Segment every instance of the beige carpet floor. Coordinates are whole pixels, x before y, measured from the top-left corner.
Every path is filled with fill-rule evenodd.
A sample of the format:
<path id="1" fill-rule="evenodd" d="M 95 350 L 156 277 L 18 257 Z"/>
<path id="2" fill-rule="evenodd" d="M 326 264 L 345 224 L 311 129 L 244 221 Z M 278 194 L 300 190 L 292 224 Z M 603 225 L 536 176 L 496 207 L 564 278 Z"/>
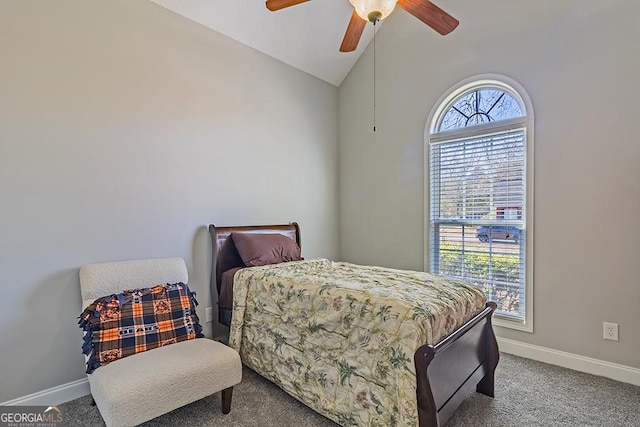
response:
<path id="1" fill-rule="evenodd" d="M 445 427 L 548 426 L 640 427 L 640 387 L 566 369 L 502 353 L 496 376 L 496 395 L 494 399 L 475 393 L 465 400 Z M 261 426 L 268 427 L 297 426 L 336 426 L 336 424 L 312 411 L 254 372 L 245 368 L 242 383 L 234 388 L 231 414 L 223 415 L 220 410 L 220 394 L 213 395 L 148 422 L 145 426 L 171 427 L 176 426 Z M 99 426 L 104 424 L 96 407 L 91 405 L 89 395 L 58 406 L 63 412 L 67 426 Z"/>

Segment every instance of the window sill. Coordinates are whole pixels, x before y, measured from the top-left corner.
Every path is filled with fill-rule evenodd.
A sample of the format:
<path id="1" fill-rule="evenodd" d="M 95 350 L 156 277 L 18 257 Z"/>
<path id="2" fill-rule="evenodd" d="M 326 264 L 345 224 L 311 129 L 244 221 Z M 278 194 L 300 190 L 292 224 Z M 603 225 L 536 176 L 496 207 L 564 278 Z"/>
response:
<path id="1" fill-rule="evenodd" d="M 492 320 L 492 325 L 517 330 L 530 333 L 533 333 L 533 328 L 532 321 L 528 322 L 517 320 L 512 320 L 508 318 L 504 317 L 498 317 L 494 316 Z"/>

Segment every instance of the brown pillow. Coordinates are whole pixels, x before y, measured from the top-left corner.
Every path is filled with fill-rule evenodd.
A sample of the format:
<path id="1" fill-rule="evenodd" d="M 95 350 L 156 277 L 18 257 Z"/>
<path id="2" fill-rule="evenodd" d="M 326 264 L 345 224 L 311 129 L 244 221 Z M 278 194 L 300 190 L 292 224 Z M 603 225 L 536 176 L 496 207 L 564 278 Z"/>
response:
<path id="1" fill-rule="evenodd" d="M 259 266 L 284 262 L 295 261 L 304 259 L 300 256 L 300 249 L 294 240 L 282 234 L 254 234 L 232 233 L 231 236 L 241 258 L 245 265 L 249 267 L 254 266 Z"/>

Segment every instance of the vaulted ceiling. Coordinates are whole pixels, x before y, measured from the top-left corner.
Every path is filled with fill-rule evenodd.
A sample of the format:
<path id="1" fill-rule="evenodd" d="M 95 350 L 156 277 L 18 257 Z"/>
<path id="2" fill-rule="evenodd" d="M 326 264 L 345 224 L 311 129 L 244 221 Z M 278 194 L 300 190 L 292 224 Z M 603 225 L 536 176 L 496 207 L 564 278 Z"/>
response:
<path id="1" fill-rule="evenodd" d="M 313 0 L 274 12 L 269 11 L 265 6 L 265 0 L 151 0 L 152 2 L 332 84 L 339 86 L 373 38 L 374 26 L 367 24 L 357 49 L 350 53 L 340 53 L 339 48 L 353 10 L 349 0 Z M 487 32 L 492 32 L 506 37 L 514 32 L 537 32 L 543 27 L 560 34 L 570 29 L 573 21 L 585 19 L 592 14 L 599 14 L 608 7 L 608 2 L 576 0 L 557 1 L 549 0 L 523 2 L 510 0 L 433 0 L 436 4 L 459 20 L 460 24 L 452 34 L 443 37 L 398 7 L 389 17 L 377 26 L 392 25 L 394 31 L 402 31 L 409 37 L 419 37 L 426 43 L 448 43 L 454 50 Z"/>
<path id="2" fill-rule="evenodd" d="M 339 48 L 353 10 L 348 0 L 319 0 L 311 1 L 271 13 L 265 6 L 265 0 L 150 0 L 176 13 L 203 25 L 334 85 L 339 86 L 373 37 L 373 25 L 367 25 L 357 49 L 350 53 L 339 53 Z"/>

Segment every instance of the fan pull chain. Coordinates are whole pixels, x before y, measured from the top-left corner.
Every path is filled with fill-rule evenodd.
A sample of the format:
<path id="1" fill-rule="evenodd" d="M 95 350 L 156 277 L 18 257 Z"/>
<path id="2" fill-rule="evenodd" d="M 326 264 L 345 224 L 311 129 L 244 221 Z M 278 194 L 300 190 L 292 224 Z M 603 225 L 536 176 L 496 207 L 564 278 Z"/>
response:
<path id="1" fill-rule="evenodd" d="M 374 35 L 373 40 L 374 44 L 373 61 L 373 132 L 376 132 L 376 34 L 377 32 L 375 27 L 377 20 L 372 21 L 374 28 Z"/>

